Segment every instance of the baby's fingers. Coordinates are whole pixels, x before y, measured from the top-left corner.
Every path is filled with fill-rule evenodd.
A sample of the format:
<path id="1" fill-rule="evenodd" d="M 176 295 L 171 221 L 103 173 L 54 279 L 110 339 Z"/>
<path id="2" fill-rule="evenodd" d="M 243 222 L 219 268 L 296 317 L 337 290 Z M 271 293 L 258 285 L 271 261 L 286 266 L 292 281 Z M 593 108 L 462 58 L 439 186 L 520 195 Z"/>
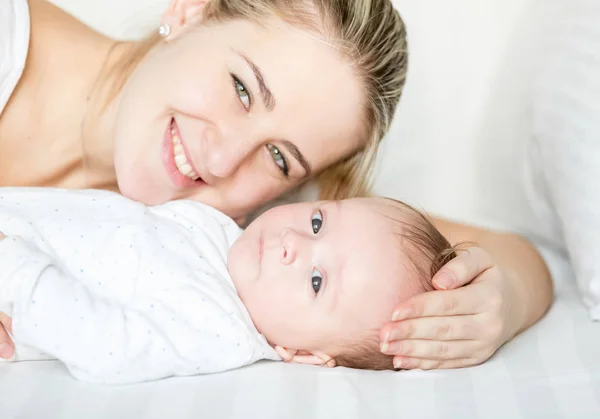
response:
<path id="1" fill-rule="evenodd" d="M 382 344 L 381 350 L 384 354 L 391 355 L 396 355 L 413 358 L 437 360 L 443 360 L 469 358 L 477 351 L 477 341 L 444 341 L 414 340 L 410 339 L 408 340 L 397 341 Z"/>
<path id="2" fill-rule="evenodd" d="M 9 359 L 13 357 L 14 353 L 14 345 L 7 331 L 12 331 L 12 320 L 8 315 L 7 317 L 4 313 L 0 313 L 0 358 L 5 359 Z"/>
<path id="3" fill-rule="evenodd" d="M 442 267 L 438 273 L 432 279 L 433 284 L 437 289 L 442 290 L 455 289 L 463 286 L 469 283 L 475 279 L 481 274 L 493 266 L 492 260 L 488 253 L 483 249 L 479 247 L 472 247 L 465 251 L 459 253 L 457 257 L 452 260 Z"/>

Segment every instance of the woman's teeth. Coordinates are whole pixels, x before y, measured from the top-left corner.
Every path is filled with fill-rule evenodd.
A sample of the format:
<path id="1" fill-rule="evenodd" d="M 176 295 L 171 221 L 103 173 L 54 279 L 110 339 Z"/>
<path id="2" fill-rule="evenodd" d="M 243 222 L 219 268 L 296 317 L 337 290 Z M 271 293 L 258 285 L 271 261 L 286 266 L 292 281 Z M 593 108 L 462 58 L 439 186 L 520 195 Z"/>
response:
<path id="1" fill-rule="evenodd" d="M 175 130 L 171 130 L 172 140 L 174 152 L 174 158 L 176 165 L 178 169 L 181 174 L 194 180 L 198 179 L 199 175 L 196 173 L 188 162 L 186 157 L 185 152 L 180 139 L 176 134 L 177 134 Z"/>

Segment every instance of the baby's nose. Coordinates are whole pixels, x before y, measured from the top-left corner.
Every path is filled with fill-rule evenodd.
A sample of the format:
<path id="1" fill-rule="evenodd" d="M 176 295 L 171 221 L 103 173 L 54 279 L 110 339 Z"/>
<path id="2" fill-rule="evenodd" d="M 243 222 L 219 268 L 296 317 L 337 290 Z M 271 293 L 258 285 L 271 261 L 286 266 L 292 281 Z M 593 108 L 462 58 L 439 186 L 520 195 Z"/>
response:
<path id="1" fill-rule="evenodd" d="M 288 228 L 283 231 L 281 237 L 281 260 L 282 264 L 287 265 L 294 263 L 296 259 L 298 251 L 298 234 L 291 229 Z"/>

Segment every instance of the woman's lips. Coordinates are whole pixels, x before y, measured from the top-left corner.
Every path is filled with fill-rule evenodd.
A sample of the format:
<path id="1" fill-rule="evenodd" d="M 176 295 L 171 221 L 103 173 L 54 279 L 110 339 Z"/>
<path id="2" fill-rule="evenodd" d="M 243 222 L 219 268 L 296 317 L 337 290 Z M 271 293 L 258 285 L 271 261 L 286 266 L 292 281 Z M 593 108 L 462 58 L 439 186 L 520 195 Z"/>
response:
<path id="1" fill-rule="evenodd" d="M 180 134 L 175 118 L 171 118 L 164 136 L 163 151 L 163 158 L 166 170 L 171 180 L 177 187 L 182 188 L 194 186 L 200 186 L 204 183 L 197 173 L 197 169 L 193 165 L 182 140 Z"/>

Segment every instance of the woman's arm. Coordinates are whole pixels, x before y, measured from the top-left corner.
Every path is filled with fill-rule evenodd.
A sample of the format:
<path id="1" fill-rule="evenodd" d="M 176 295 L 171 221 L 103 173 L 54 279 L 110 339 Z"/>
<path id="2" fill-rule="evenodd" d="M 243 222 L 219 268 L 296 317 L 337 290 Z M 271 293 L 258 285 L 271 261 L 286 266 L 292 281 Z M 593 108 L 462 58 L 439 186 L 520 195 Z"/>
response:
<path id="1" fill-rule="evenodd" d="M 528 241 L 516 235 L 489 231 L 438 219 L 434 223 L 452 244 L 468 242 L 480 247 L 473 247 L 461 253 L 441 269 L 433 278 L 434 287 L 439 290 L 415 296 L 399 305 L 394 312 L 391 322 L 381 329 L 382 352 L 395 356 L 395 365 L 402 369 L 419 368 L 427 369 L 440 368 L 456 368 L 480 364 L 492 356 L 499 347 L 538 321 L 550 307 L 553 299 L 553 289 L 550 274 L 542 258 Z"/>

